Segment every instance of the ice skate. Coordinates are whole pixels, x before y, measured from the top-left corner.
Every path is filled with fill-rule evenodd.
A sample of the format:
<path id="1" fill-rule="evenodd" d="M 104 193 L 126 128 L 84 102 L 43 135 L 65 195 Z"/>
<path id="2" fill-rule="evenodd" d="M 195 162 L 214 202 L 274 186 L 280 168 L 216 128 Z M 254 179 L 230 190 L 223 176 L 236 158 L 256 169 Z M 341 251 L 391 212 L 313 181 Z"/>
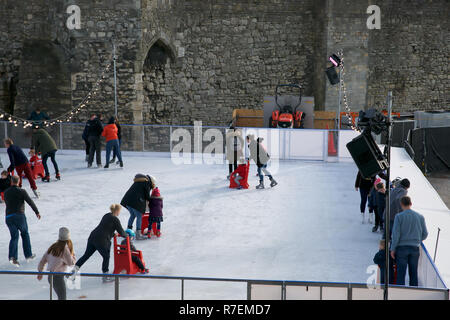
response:
<path id="1" fill-rule="evenodd" d="M 79 268 L 76 264 L 72 270 L 70 275 L 66 275 L 65 277 L 70 280 L 73 281 L 74 281 L 79 271 Z"/>
<path id="2" fill-rule="evenodd" d="M 256 189 L 264 189 L 264 182 L 262 181 L 260 181 L 260 184 L 256 186 Z"/>
<path id="3" fill-rule="evenodd" d="M 122 169 L 123 167 L 123 162 L 121 161 L 120 160 L 119 164 Z"/>
<path id="4" fill-rule="evenodd" d="M 34 194 L 36 199 L 39 199 L 39 194 L 35 188 L 34 190 L 32 190 Z"/>
<path id="5" fill-rule="evenodd" d="M 55 178 L 58 180 L 62 179 L 61 178 L 59 171 L 58 174 L 57 172 Z"/>
<path id="6" fill-rule="evenodd" d="M 114 277 L 110 276 L 111 275 L 105 272 L 103 273 L 104 275 L 102 278 L 102 282 L 105 283 L 113 282 L 115 280 Z"/>
<path id="7" fill-rule="evenodd" d="M 140 229 L 137 229 L 136 232 L 136 240 L 145 240 L 149 238 L 143 235 L 142 234 Z"/>
<path id="8" fill-rule="evenodd" d="M 114 158 L 108 162 L 110 163 L 108 164 L 113 164 L 115 162 L 115 158 Z"/>
<path id="9" fill-rule="evenodd" d="M 270 182 L 271 180 L 270 187 L 273 187 L 277 185 L 278 183 L 272 178 L 271 177 Z"/>
<path id="10" fill-rule="evenodd" d="M 87 168 L 91 168 L 92 167 L 92 163 L 88 163 Z"/>
<path id="11" fill-rule="evenodd" d="M 42 182 L 50 182 L 50 177 L 51 176 L 47 175 L 46 176 L 42 178 Z"/>
<path id="12" fill-rule="evenodd" d="M 26 258 L 26 261 L 27 263 L 33 261 L 36 257 L 35 253 L 34 255 L 33 253 L 31 256 Z"/>
<path id="13" fill-rule="evenodd" d="M 15 259 L 10 259 L 9 262 L 13 265 L 17 267 L 20 267 L 20 263 Z"/>
<path id="14" fill-rule="evenodd" d="M 105 169 L 109 168 L 109 163 L 107 163 L 104 167 Z"/>
<path id="15" fill-rule="evenodd" d="M 374 226 L 372 229 L 372 232 L 376 232 L 378 230 L 378 226 Z"/>

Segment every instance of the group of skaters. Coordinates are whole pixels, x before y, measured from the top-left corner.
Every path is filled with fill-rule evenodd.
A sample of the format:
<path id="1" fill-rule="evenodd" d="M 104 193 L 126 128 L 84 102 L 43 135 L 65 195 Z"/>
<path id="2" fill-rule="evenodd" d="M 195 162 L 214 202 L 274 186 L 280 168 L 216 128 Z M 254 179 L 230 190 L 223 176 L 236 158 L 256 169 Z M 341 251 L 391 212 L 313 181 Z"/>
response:
<path id="1" fill-rule="evenodd" d="M 385 271 L 386 249 L 390 251 L 389 268 L 389 284 L 405 285 L 405 278 L 408 269 L 409 281 L 409 286 L 418 286 L 418 265 L 420 254 L 420 244 L 427 238 L 428 233 L 424 217 L 420 214 L 412 209 L 412 203 L 411 199 L 408 195 L 408 190 L 410 187 L 410 181 L 406 178 L 402 179 L 398 178 L 388 184 L 384 174 L 380 174 L 379 177 L 365 178 L 358 172 L 355 184 L 355 189 L 360 192 L 361 201 L 360 204 L 360 210 L 364 224 L 366 204 L 369 211 L 369 222 L 372 222 L 372 216 L 375 215 L 375 224 L 371 232 L 383 231 L 383 236 L 379 243 L 379 250 L 372 261 L 380 267 L 380 283 L 384 285 Z M 386 219 L 389 219 L 389 248 L 385 248 L 385 242 L 384 228 Z M 389 216 L 386 212 L 386 187 L 390 188 L 390 204 Z"/>
<path id="2" fill-rule="evenodd" d="M 74 278 L 82 266 L 95 252 L 99 252 L 103 260 L 102 264 L 103 282 L 109 282 L 113 280 L 109 273 L 111 242 L 112 238 L 116 235 L 124 238 L 120 244 L 125 245 L 129 240 L 131 252 L 137 250 L 132 240 L 143 240 L 161 236 L 161 224 L 163 220 L 163 199 L 156 184 L 156 180 L 152 175 L 136 174 L 130 187 L 123 197 L 120 204 L 114 204 L 110 206 L 110 211 L 103 216 L 99 224 L 90 234 L 87 240 L 87 245 L 84 253 L 77 261 L 74 251 L 69 229 L 65 227 L 60 228 L 58 239 L 44 254 L 38 265 L 38 271 L 42 272 L 46 265 L 49 272 L 65 273 L 69 267 L 73 267 L 71 276 Z M 9 261 L 19 268 L 18 253 L 19 232 L 22 239 L 23 252 L 27 262 L 33 260 L 36 256 L 32 251 L 31 242 L 25 214 L 25 202 L 31 207 L 37 218 L 42 219 L 37 207 L 26 191 L 19 186 L 19 176 L 11 176 L 11 185 L 4 193 L 6 208 L 6 223 L 10 231 L 11 237 L 9 245 Z M 53 287 L 60 300 L 66 300 L 66 283 L 63 275 L 53 275 Z M 124 230 L 118 218 L 123 206 L 131 213 L 126 230 Z M 144 263 L 138 256 L 133 255 L 132 261 L 144 275 L 149 272 Z M 147 231 L 142 229 L 142 217 L 148 207 L 149 213 L 149 226 Z M 136 219 L 136 230 L 133 232 L 133 224 Z M 38 275 L 38 280 L 42 280 L 42 275 Z"/>
<path id="3" fill-rule="evenodd" d="M 256 189 L 264 189 L 264 176 L 268 177 L 270 181 L 270 187 L 274 187 L 278 184 L 271 174 L 268 170 L 267 167 L 270 160 L 270 156 L 262 143 L 264 139 L 259 136 L 256 140 L 254 134 L 248 134 L 246 137 L 246 141 L 248 148 L 249 157 L 245 160 L 244 153 L 245 144 L 241 129 L 237 129 L 233 126 L 230 127 L 226 134 L 226 156 L 229 163 L 229 173 L 226 179 L 230 180 L 230 188 L 246 189 L 250 186 L 247 184 L 250 160 L 253 160 L 257 167 L 257 175 L 259 178 L 259 185 L 256 186 Z"/>
<path id="4" fill-rule="evenodd" d="M 106 143 L 106 162 L 104 168 L 109 168 L 109 165 L 113 163 L 118 159 L 117 163 L 123 168 L 123 163 L 120 149 L 122 136 L 121 133 L 121 127 L 117 117 L 110 117 L 108 123 L 103 127 L 101 114 L 91 114 L 90 118 L 86 123 L 82 136 L 86 147 L 86 156 L 85 160 L 88 164 L 88 168 L 91 168 L 94 160 L 94 154 L 96 158 L 96 163 L 98 168 L 102 168 L 101 155 L 101 137 L 105 137 Z M 110 161 L 111 151 L 114 155 Z"/>

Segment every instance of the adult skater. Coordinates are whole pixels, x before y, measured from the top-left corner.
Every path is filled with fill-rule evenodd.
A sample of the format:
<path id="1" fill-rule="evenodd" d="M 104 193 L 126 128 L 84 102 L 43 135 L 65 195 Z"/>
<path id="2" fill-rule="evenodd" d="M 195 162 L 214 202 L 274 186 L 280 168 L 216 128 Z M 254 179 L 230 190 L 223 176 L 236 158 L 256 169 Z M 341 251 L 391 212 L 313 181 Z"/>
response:
<path id="1" fill-rule="evenodd" d="M 374 177 L 367 179 L 363 177 L 359 171 L 358 171 L 355 183 L 355 190 L 360 192 L 360 210 L 363 220 L 364 224 L 364 220 L 365 210 L 368 198 L 375 181 L 375 177 Z"/>
<path id="2" fill-rule="evenodd" d="M 234 126 L 230 126 L 230 127 L 226 134 L 226 156 L 229 163 L 229 173 L 226 179 L 229 179 L 232 172 L 237 169 L 237 163 L 240 158 L 243 157 L 244 140 L 242 136 L 242 131 L 234 128 Z"/>
<path id="3" fill-rule="evenodd" d="M 22 239 L 22 243 L 25 259 L 26 257 L 27 262 L 35 258 L 35 256 L 32 252 L 31 244 L 25 212 L 25 207 L 24 202 L 28 203 L 35 213 L 37 218 L 40 219 L 41 217 L 37 207 L 26 191 L 19 187 L 19 176 L 11 176 L 11 187 L 6 190 L 4 194 L 6 209 L 6 223 L 10 232 L 11 237 L 9 245 L 9 262 L 18 267 L 20 266 L 18 259 L 18 250 L 19 230 Z"/>
<path id="4" fill-rule="evenodd" d="M 48 272 L 63 273 L 67 272 L 67 267 L 70 267 L 74 265 L 76 260 L 75 258 L 72 241 L 70 239 L 70 233 L 68 229 L 62 226 L 59 231 L 58 241 L 51 245 L 50 247 L 43 256 L 38 266 L 38 271 L 42 272 L 46 264 L 48 264 L 47 268 Z M 53 288 L 57 295 L 59 300 L 66 300 L 66 288 L 64 275 L 53 275 Z M 40 281 L 43 277 L 41 274 L 36 277 Z M 50 284 L 50 275 L 47 280 Z"/>
<path id="5" fill-rule="evenodd" d="M 123 163 L 119 144 L 118 133 L 118 129 L 115 123 L 115 118 L 111 117 L 108 122 L 108 123 L 104 128 L 102 134 L 102 136 L 104 136 L 106 140 L 106 163 L 104 167 L 105 168 L 109 168 L 111 150 L 113 150 L 115 155 L 117 155 L 120 165 L 120 167 L 123 167 Z"/>
<path id="6" fill-rule="evenodd" d="M 250 159 L 253 159 L 257 166 L 258 175 L 260 180 L 260 182 L 256 189 L 264 189 L 264 175 L 268 176 L 271 182 L 270 186 L 273 187 L 277 185 L 277 183 L 270 173 L 267 169 L 267 165 L 270 158 L 269 154 L 267 152 L 262 144 L 263 138 L 258 138 L 256 141 L 253 134 L 249 134 L 246 138 L 249 147 L 250 155 Z"/>
<path id="7" fill-rule="evenodd" d="M 8 172 L 13 172 L 14 168 L 16 170 L 19 177 L 19 186 L 22 187 L 22 173 L 24 173 L 29 182 L 31 188 L 37 199 L 40 196 L 37 192 L 37 188 L 32 172 L 29 162 L 27 158 L 22 149 L 18 146 L 14 145 L 13 140 L 9 138 L 4 140 L 4 144 L 7 149 L 7 151 L 10 161 L 10 165 L 8 168 Z"/>
<path id="8" fill-rule="evenodd" d="M 428 234 L 424 217 L 422 215 L 411 209 L 412 203 L 410 197 L 406 196 L 400 199 L 400 203 L 402 211 L 395 216 L 395 221 L 392 235 L 391 252 L 391 257 L 396 260 L 398 271 L 396 285 L 405 285 L 406 270 L 408 269 L 409 273 L 409 286 L 418 286 L 418 266 L 420 254 L 420 244 L 427 238 Z"/>
<path id="9" fill-rule="evenodd" d="M 142 218 L 142 214 L 145 213 L 147 202 L 151 200 L 151 196 L 150 194 L 152 190 L 155 186 L 155 179 L 148 175 L 140 174 L 136 174 L 134 178 L 132 186 L 128 190 L 125 194 L 121 201 L 121 205 L 127 208 L 130 213 L 130 217 L 128 223 L 128 229 L 133 229 L 133 224 L 135 219 L 137 219 L 136 224 L 136 240 L 143 240 L 147 238 L 141 234 Z"/>
<path id="10" fill-rule="evenodd" d="M 103 278 L 104 282 L 110 281 L 111 277 L 105 276 L 109 273 L 109 264 L 111 244 L 111 240 L 114 236 L 115 232 L 117 231 L 119 235 L 125 238 L 129 235 L 124 231 L 118 218 L 120 214 L 121 208 L 121 204 L 114 204 L 110 206 L 110 212 L 104 215 L 99 225 L 91 232 L 89 236 L 85 253 L 75 264 L 73 274 L 76 274 L 84 263 L 97 251 L 100 253 L 103 259 L 102 267 L 102 271 L 105 275 Z"/>
<path id="11" fill-rule="evenodd" d="M 57 151 L 57 147 L 55 141 L 45 129 L 41 128 L 33 128 L 32 145 L 34 148 L 36 153 L 40 152 L 42 156 L 42 162 L 44 167 L 45 173 L 45 177 L 41 180 L 45 182 L 50 182 L 50 175 L 47 163 L 49 156 L 54 167 L 56 180 L 60 180 L 60 176 L 59 169 L 55 157 Z"/>
<path id="12" fill-rule="evenodd" d="M 87 136 L 90 147 L 89 153 L 88 164 L 88 168 L 92 167 L 92 165 L 94 158 L 94 154 L 96 155 L 96 159 L 97 167 L 102 168 L 101 159 L 101 142 L 100 138 L 103 131 L 103 127 L 99 117 L 94 114 L 92 114 L 86 125 L 88 127 L 87 132 Z"/>
<path id="13" fill-rule="evenodd" d="M 122 132 L 120 123 L 117 117 L 115 117 L 115 122 L 114 122 L 118 130 L 117 135 L 118 136 L 119 148 L 120 150 L 122 137 Z M 110 163 L 114 163 L 117 155 L 115 149 L 113 149 L 113 157 Z M 118 163 L 120 163 L 119 161 Z"/>

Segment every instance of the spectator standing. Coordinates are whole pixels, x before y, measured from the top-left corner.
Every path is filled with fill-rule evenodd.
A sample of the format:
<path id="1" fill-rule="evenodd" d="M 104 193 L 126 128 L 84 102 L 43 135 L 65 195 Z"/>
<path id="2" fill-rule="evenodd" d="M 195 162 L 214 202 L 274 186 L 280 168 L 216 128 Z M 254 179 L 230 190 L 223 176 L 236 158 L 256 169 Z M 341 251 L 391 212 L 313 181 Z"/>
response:
<path id="1" fill-rule="evenodd" d="M 394 228 L 392 233 L 391 252 L 392 258 L 396 260 L 397 268 L 397 285 L 405 285 L 406 270 L 408 269 L 409 275 L 409 286 L 418 286 L 418 265 L 420 253 L 420 244 L 427 238 L 428 234 L 424 217 L 417 212 L 411 209 L 412 205 L 410 197 L 406 196 L 401 198 L 400 204 L 403 211 L 395 216 Z"/>
<path id="2" fill-rule="evenodd" d="M 102 167 L 101 160 L 101 142 L 100 138 L 103 131 L 103 127 L 101 122 L 99 118 L 94 114 L 92 114 L 86 125 L 88 127 L 87 132 L 87 136 L 90 148 L 89 153 L 88 164 L 88 168 L 92 167 L 92 165 L 94 158 L 94 154 L 96 155 L 96 159 L 97 167 L 100 168 Z"/>

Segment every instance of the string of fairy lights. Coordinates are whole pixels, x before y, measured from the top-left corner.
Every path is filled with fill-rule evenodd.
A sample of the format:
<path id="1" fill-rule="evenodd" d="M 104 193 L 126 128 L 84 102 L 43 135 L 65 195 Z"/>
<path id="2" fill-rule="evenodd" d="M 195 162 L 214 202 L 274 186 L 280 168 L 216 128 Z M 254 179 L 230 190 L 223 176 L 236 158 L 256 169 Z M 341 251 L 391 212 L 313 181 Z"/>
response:
<path id="1" fill-rule="evenodd" d="M 359 131 L 357 129 L 354 125 L 352 119 L 351 112 L 352 112 L 349 106 L 347 98 L 347 92 L 344 80 L 345 73 L 344 60 L 344 53 L 342 48 L 338 53 L 341 60 L 340 69 L 340 86 L 342 86 L 343 98 L 343 102 L 345 110 L 344 111 L 350 123 L 351 129 L 355 131 Z"/>
<path id="2" fill-rule="evenodd" d="M 39 121 L 46 127 L 54 126 L 55 125 L 66 122 L 70 122 L 72 118 L 84 110 L 89 104 L 92 99 L 97 95 L 101 88 L 101 83 L 107 79 L 107 75 L 112 65 L 112 56 L 110 61 L 103 71 L 98 79 L 92 87 L 90 91 L 78 105 L 69 111 L 55 118 L 47 120 Z M 22 118 L 8 113 L 2 110 L 0 113 L 0 118 L 7 121 L 17 127 L 21 124 L 25 130 L 25 128 L 32 127 L 35 123 L 35 121 Z"/>

